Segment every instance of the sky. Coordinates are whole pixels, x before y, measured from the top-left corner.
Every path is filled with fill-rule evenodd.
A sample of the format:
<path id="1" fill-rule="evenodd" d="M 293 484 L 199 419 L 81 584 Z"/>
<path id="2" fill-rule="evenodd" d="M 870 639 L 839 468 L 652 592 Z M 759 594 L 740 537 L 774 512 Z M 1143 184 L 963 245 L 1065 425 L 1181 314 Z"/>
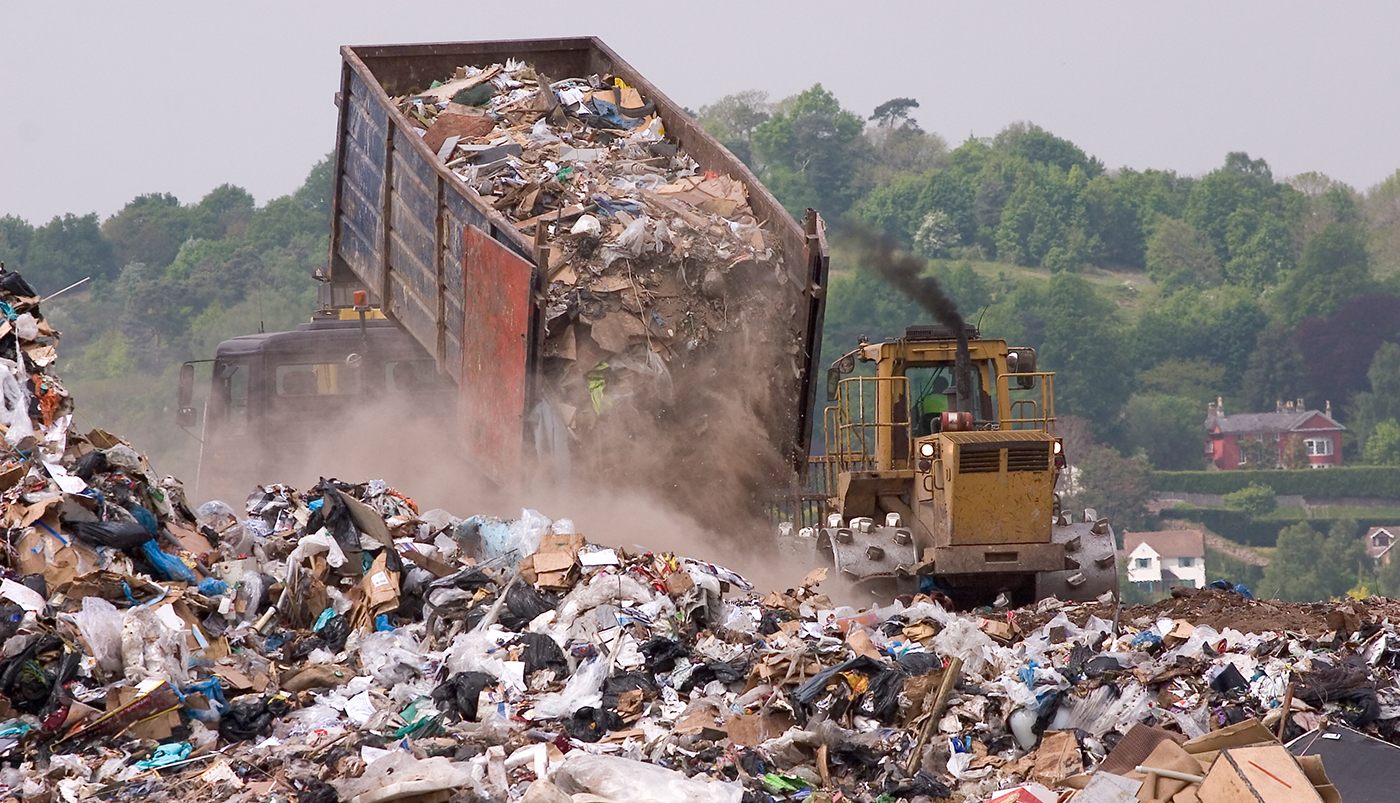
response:
<path id="1" fill-rule="evenodd" d="M 261 202 L 296 189 L 312 164 L 333 148 L 340 45 L 597 35 L 675 100 L 694 109 L 736 90 L 761 89 L 778 99 L 819 82 L 862 116 L 892 96 L 918 99 L 917 121 L 955 144 L 970 136 L 991 136 L 1013 121 L 1030 120 L 1076 143 L 1111 167 L 1158 167 L 1199 175 L 1221 164 L 1227 151 L 1242 150 L 1267 160 L 1278 177 L 1316 170 L 1365 190 L 1400 168 L 1399 50 L 1392 41 L 1400 25 L 1400 4 L 1380 2 L 1333 4 L 1276 2 L 825 2 L 606 3 L 324 0 L 205 2 L 50 2 L 11 0 L 0 6 L 0 215 L 16 214 L 38 224 L 61 212 L 112 214 L 138 193 L 171 192 L 190 203 L 224 182 L 242 185 Z"/>

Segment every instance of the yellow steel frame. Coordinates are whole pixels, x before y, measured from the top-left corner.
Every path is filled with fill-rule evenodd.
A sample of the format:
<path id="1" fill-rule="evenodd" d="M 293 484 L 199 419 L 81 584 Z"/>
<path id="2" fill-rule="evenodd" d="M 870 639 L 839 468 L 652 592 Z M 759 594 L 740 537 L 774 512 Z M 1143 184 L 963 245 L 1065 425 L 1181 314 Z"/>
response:
<path id="1" fill-rule="evenodd" d="M 860 376 L 843 379 L 839 384 L 835 403 L 826 408 L 826 442 L 828 487 L 835 487 L 835 475 L 841 472 L 904 469 L 908 460 L 895 460 L 888 448 L 879 448 L 882 442 L 888 443 L 894 432 L 904 430 L 905 442 L 912 443 L 912 423 L 907 411 L 902 420 L 890 420 L 894 416 L 882 416 L 880 410 L 889 408 L 886 400 L 893 398 L 907 398 L 909 393 L 907 377 L 902 376 Z"/>
<path id="2" fill-rule="evenodd" d="M 1054 404 L 1054 372 L 1035 372 L 1031 373 L 1007 373 L 997 375 L 998 398 L 1003 401 L 1003 415 L 999 428 L 1003 430 L 1041 430 L 1053 435 L 1056 418 Z M 1011 399 L 1011 381 L 1020 377 L 1032 377 L 1038 380 L 1035 384 L 1039 394 L 1039 400 L 1032 398 Z M 1016 388 L 1019 393 L 1030 393 L 1035 391 Z"/>

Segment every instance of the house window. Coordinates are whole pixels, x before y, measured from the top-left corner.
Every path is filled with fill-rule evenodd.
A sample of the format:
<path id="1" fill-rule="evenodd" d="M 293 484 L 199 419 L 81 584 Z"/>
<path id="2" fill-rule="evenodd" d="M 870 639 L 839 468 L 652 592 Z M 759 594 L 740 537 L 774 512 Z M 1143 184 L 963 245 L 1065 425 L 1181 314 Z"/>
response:
<path id="1" fill-rule="evenodd" d="M 1146 558 L 1136 558 L 1135 561 L 1135 567 L 1141 569 L 1150 568 L 1150 559 Z"/>
<path id="2" fill-rule="evenodd" d="M 1178 560 L 1178 564 L 1180 567 L 1187 568 L 1192 567 L 1194 563 L 1194 558 L 1190 557 L 1180 557 Z"/>
<path id="3" fill-rule="evenodd" d="M 1333 443 L 1331 438 L 1309 438 L 1304 440 L 1306 452 L 1309 456 L 1331 456 L 1333 453 Z"/>

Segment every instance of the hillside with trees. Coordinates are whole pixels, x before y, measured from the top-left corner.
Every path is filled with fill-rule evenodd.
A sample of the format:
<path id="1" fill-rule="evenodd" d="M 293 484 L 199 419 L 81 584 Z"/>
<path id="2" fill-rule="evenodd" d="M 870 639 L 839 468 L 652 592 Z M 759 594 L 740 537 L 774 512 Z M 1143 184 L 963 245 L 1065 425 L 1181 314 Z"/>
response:
<path id="1" fill-rule="evenodd" d="M 1152 472 L 1203 469 L 1202 426 L 1207 403 L 1221 396 L 1230 410 L 1272 410 L 1277 399 L 1302 399 L 1315 408 L 1329 401 L 1346 428 L 1346 463 L 1400 466 L 1400 170 L 1367 189 L 1352 187 L 1317 173 L 1277 177 L 1264 159 L 1241 152 L 1222 154 L 1220 166 L 1199 177 L 1146 166 L 1111 169 L 1075 144 L 1027 121 L 953 145 L 914 121 L 917 99 L 893 98 L 867 113 L 846 108 L 820 85 L 780 101 L 754 90 L 719 99 L 697 111 L 702 123 L 751 167 L 791 212 L 818 207 L 832 228 L 833 268 L 823 349 L 827 358 L 851 347 L 858 336 L 893 337 L 924 317 L 915 306 L 861 266 L 862 254 L 840 235 L 857 228 L 893 237 L 904 249 L 923 257 L 968 318 L 992 335 L 1039 349 L 1042 368 L 1057 371 L 1058 406 L 1070 457 L 1081 469 L 1083 495 L 1129 526 L 1145 525 Z M 0 258 L 47 293 L 88 275 L 91 285 L 53 302 L 50 314 L 64 333 L 64 374 L 81 400 L 82 425 L 101 425 L 139 439 L 170 474 L 190 471 L 196 443 L 173 426 L 174 377 L 181 360 L 209 357 L 220 340 L 240 333 L 286 328 L 306 319 L 314 306 L 312 271 L 326 260 L 331 160 L 316 165 L 296 193 L 258 205 L 246 191 L 228 184 L 191 203 L 160 192 L 137 197 L 110 218 L 70 214 L 43 223 L 0 217 Z"/>

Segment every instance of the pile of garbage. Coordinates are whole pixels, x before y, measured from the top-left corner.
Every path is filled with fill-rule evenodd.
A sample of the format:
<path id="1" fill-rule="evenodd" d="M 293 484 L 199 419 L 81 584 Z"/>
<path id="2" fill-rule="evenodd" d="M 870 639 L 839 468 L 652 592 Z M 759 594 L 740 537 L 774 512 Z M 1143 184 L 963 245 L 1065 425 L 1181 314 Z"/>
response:
<path id="1" fill-rule="evenodd" d="M 1201 591 L 1151 607 L 1121 608 L 1112 600 L 954 613 L 923 594 L 868 608 L 837 603 L 820 568 L 792 589 L 763 591 L 726 567 L 682 556 L 592 543 L 569 522 L 526 509 L 513 521 L 422 509 L 410 496 L 380 481 L 259 486 L 238 509 L 219 501 L 190 506 L 177 479 L 156 476 L 142 454 L 109 432 L 71 432 L 72 404 L 52 370 L 57 338 L 22 278 L 0 272 L 0 370 L 7 459 L 0 468 L 0 510 L 7 527 L 0 577 L 0 800 L 447 801 L 770 801 L 803 800 L 1121 801 L 1358 800 L 1346 784 L 1393 783 L 1400 753 L 1399 605 L 1381 599 L 1318 608 L 1254 601 L 1240 589 Z M 1317 756 L 1330 748 L 1343 759 L 1365 755 L 1367 769 L 1328 779 Z"/>
<path id="2" fill-rule="evenodd" d="M 463 68 L 415 94 L 394 99 L 402 114 L 421 127 L 423 140 L 445 165 L 526 235 L 534 237 L 546 288 L 544 355 L 554 373 L 550 381 L 575 408 L 602 410 L 604 382 L 637 379 L 638 391 L 656 389 L 670 376 L 671 364 L 686 365 L 724 332 L 744 330 L 749 338 L 765 337 L 787 313 L 771 308 L 779 294 L 760 292 L 783 275 L 783 250 L 750 208 L 747 185 L 734 177 L 705 171 L 666 132 L 653 104 L 620 78 L 597 76 L 550 79 L 521 61 Z"/>

